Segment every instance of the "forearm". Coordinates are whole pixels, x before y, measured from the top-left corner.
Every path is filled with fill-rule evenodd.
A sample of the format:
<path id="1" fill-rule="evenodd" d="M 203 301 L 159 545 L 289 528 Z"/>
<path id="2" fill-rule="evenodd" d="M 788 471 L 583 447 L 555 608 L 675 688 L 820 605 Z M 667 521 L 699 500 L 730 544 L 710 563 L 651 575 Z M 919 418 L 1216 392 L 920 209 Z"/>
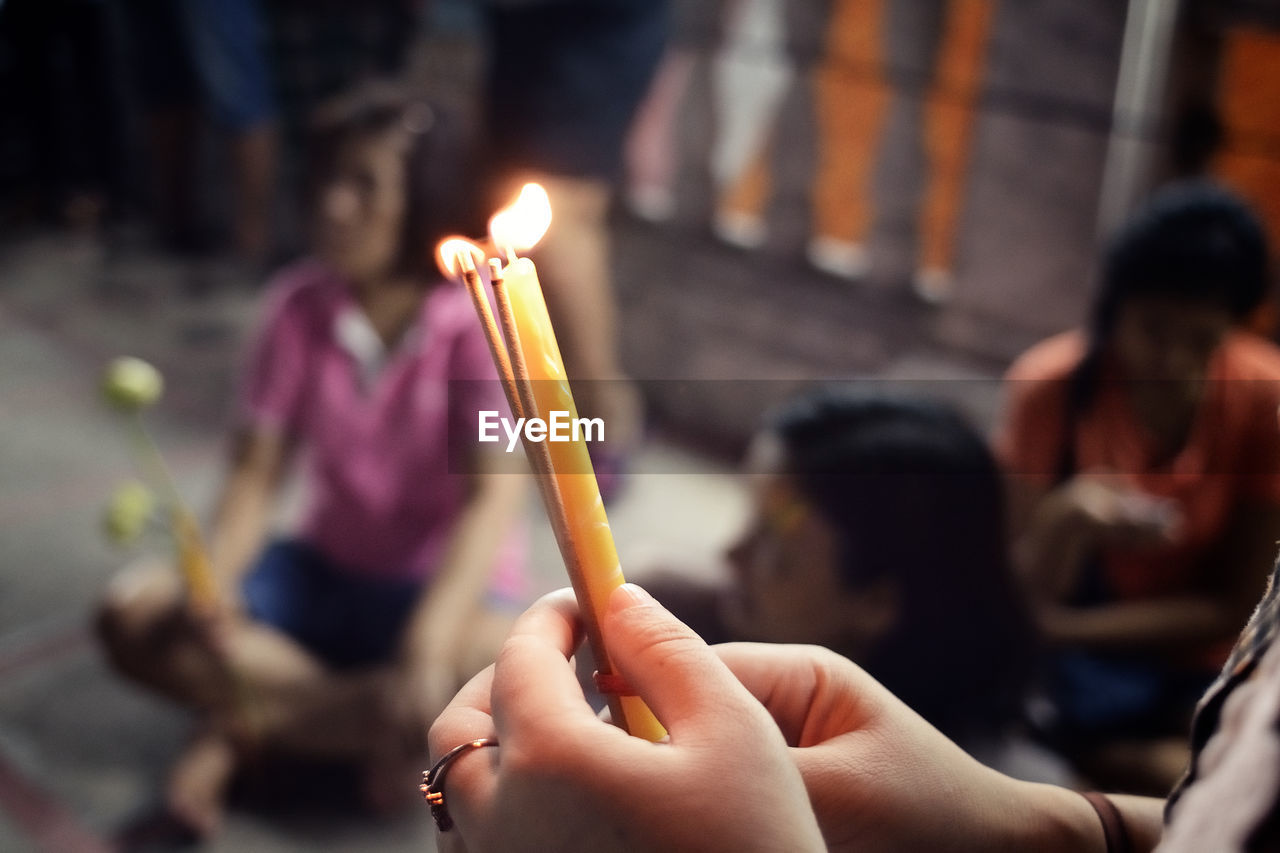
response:
<path id="1" fill-rule="evenodd" d="M 1041 611 L 1041 630 L 1050 644 L 1098 649 L 1119 648 L 1127 649 L 1173 650 L 1234 637 L 1244 625 L 1235 609 L 1211 598 L 1189 596 L 1146 601 L 1117 603 L 1085 608 L 1050 606 Z"/>
<path id="2" fill-rule="evenodd" d="M 1056 786 L 1028 783 L 1017 783 L 1022 789 L 1021 796 L 1009 802 L 1016 804 L 1012 809 L 1006 805 L 1009 829 L 1005 836 L 1006 844 L 993 844 L 990 849 L 1035 850 L 1045 853 L 1083 853 L 1095 851 L 1102 853 L 1106 850 L 1101 820 L 1093 807 L 1078 792 Z M 1134 853 L 1152 851 L 1159 842 L 1163 827 L 1163 799 L 1126 795 L 1107 795 L 1119 810 Z"/>
<path id="3" fill-rule="evenodd" d="M 239 580 L 248 569 L 252 560 L 263 544 L 271 514 L 275 488 L 260 474 L 254 471 L 238 470 L 232 472 L 224 487 L 215 509 L 210 538 L 210 559 L 215 576 L 224 590 L 238 589 Z"/>
<path id="4" fill-rule="evenodd" d="M 270 519 L 277 488 L 292 452 L 292 445 L 284 436 L 273 431 L 248 429 L 234 437 L 230 470 L 216 505 L 210 540 L 210 556 L 215 575 L 225 591 L 237 591 L 240 577 L 247 571 L 265 536 Z"/>
<path id="5" fill-rule="evenodd" d="M 412 661 L 451 660 L 456 657 L 459 643 L 464 640 L 466 626 L 472 619 L 488 588 L 494 567 L 506 536 L 519 513 L 525 497 L 525 478 L 512 474 L 492 475 L 466 506 L 459 517 L 438 571 L 411 618 L 405 637 L 403 653 Z"/>

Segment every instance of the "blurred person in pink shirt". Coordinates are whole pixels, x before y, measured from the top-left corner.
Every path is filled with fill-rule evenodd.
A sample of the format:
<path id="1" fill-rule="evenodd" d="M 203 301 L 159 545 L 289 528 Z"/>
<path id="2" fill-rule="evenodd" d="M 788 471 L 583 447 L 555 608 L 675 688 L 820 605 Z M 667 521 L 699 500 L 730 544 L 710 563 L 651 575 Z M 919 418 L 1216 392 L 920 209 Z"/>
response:
<path id="1" fill-rule="evenodd" d="M 505 408 L 484 339 L 466 293 L 430 272 L 432 249 L 450 221 L 446 208 L 458 170 L 457 148 L 443 116 L 388 89 L 369 89 L 327 104 L 316 117 L 310 146 L 315 255 L 279 272 L 268 287 L 266 308 L 244 373 L 231 463 L 210 529 L 210 557 L 225 603 L 213 614 L 193 613 L 170 566 L 132 567 L 111 583 L 98 622 L 111 661 L 123 674 L 197 710 L 202 725 L 172 772 L 159 821 L 193 836 L 208 836 L 220 822 L 225 791 L 246 751 L 273 751 L 354 761 L 364 768 L 365 792 L 374 807 L 390 806 L 396 791 L 414 794 L 427 725 L 465 679 L 489 662 L 521 605 L 524 546 L 519 522 L 525 480 L 478 452 L 477 412 Z M 264 545 L 282 479 L 301 456 L 307 506 L 294 537 Z"/>

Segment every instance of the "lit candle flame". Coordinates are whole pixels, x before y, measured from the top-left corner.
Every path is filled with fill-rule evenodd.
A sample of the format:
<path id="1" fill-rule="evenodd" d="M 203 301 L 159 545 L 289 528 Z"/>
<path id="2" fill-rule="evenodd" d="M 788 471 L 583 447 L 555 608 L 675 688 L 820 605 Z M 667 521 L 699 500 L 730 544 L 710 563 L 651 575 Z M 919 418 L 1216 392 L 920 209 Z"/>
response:
<path id="1" fill-rule="evenodd" d="M 459 260 L 460 255 L 468 254 L 473 258 L 477 266 L 482 266 L 486 260 L 486 256 L 483 250 L 473 242 L 461 237 L 450 237 L 441 242 L 438 246 L 436 252 L 436 259 L 439 269 L 446 277 L 455 278 L 460 275 Z"/>
<path id="2" fill-rule="evenodd" d="M 550 226 L 552 219 L 551 205 L 545 189 L 540 184 L 530 183 L 523 187 L 517 200 L 510 206 L 500 211 L 489 220 L 489 231 L 494 244 L 502 249 L 527 250 L 533 248 L 542 238 Z"/>

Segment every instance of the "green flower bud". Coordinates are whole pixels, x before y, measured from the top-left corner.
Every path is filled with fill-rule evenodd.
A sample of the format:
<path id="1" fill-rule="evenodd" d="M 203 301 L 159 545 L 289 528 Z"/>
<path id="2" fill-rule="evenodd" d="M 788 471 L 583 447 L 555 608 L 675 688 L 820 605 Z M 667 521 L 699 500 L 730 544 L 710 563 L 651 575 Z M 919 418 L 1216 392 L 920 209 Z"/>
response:
<path id="1" fill-rule="evenodd" d="M 157 369 L 147 362 L 134 357 L 120 357 L 112 361 L 105 371 L 102 388 L 104 395 L 110 404 L 123 411 L 130 412 L 145 408 L 156 402 L 162 394 L 164 382 L 162 376 Z"/>
<path id="2" fill-rule="evenodd" d="M 103 518 L 104 533 L 112 543 L 120 545 L 130 544 L 139 538 L 156 509 L 156 500 L 150 489 L 143 483 L 136 481 L 129 481 L 117 486 L 108 503 Z"/>

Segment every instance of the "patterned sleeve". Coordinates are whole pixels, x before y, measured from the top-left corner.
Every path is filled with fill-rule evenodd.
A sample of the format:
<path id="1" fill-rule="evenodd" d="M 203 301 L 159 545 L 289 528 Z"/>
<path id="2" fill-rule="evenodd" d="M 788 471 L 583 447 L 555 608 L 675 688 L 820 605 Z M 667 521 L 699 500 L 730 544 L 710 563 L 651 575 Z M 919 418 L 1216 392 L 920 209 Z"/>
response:
<path id="1" fill-rule="evenodd" d="M 1158 852 L 1163 853 L 1187 853 L 1212 850 L 1226 852 L 1280 850 L 1280 734 L 1280 647 L 1274 630 L 1263 630 L 1260 635 L 1270 642 L 1258 650 L 1262 655 L 1251 675 L 1234 686 L 1223 702 L 1216 727 L 1193 760 L 1196 772 L 1166 815 L 1167 825 Z"/>

